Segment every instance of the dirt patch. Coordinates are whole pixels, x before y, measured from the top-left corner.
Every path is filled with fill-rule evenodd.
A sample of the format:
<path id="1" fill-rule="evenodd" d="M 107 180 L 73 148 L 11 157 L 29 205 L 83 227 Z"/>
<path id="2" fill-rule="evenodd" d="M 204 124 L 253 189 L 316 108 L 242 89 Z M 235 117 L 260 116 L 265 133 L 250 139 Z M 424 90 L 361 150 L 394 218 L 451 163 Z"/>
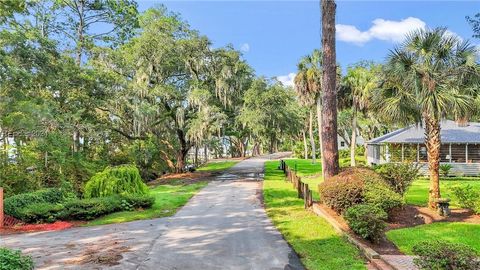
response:
<path id="1" fill-rule="evenodd" d="M 191 184 L 202 181 L 208 181 L 213 179 L 217 174 L 213 172 L 189 172 L 185 173 L 175 173 L 167 174 L 155 180 L 148 183 L 149 186 L 153 186 L 170 184 L 177 185 L 186 185 Z"/>
<path id="2" fill-rule="evenodd" d="M 75 265 L 81 265 L 92 264 L 106 266 L 112 266 L 119 265 L 124 253 L 130 251 L 129 247 L 123 245 L 121 241 L 113 240 L 102 242 L 102 245 L 91 245 L 87 247 L 79 257 L 72 259 L 66 261 L 66 264 Z"/>

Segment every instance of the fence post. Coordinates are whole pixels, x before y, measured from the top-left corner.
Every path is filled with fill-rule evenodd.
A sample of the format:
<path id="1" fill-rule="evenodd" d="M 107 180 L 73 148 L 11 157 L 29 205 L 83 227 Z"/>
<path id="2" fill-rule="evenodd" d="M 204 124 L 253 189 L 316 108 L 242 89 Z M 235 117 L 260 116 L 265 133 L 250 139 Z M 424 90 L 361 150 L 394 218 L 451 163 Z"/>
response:
<path id="1" fill-rule="evenodd" d="M 3 199 L 3 189 L 4 188 L 0 187 L 0 228 L 2 228 L 4 224 L 4 216 Z"/>
<path id="2" fill-rule="evenodd" d="M 299 176 L 297 179 L 297 188 L 298 198 L 302 198 L 303 196 L 302 197 L 303 182 L 301 182 L 301 178 Z"/>
<path id="3" fill-rule="evenodd" d="M 304 202 L 304 206 L 306 210 L 309 206 L 308 199 L 309 190 L 309 186 L 308 184 L 304 184 L 303 196 Z"/>

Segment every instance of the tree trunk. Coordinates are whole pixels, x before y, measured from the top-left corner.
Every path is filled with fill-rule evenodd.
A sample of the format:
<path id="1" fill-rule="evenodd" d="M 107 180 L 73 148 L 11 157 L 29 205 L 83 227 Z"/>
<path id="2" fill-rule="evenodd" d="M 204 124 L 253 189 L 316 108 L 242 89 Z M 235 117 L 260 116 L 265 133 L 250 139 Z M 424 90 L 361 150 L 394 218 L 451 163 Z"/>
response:
<path id="1" fill-rule="evenodd" d="M 440 192 L 439 174 L 440 156 L 441 139 L 440 134 L 440 121 L 433 117 L 427 116 L 424 117 L 425 123 L 425 134 L 426 138 L 425 142 L 427 150 L 428 156 L 428 162 L 430 177 L 429 200 L 429 207 L 433 209 L 437 208 L 435 200 L 441 197 Z"/>
<path id="2" fill-rule="evenodd" d="M 195 146 L 195 151 L 194 162 L 197 167 L 199 163 L 198 160 L 198 155 L 199 149 L 197 143 Z"/>
<path id="3" fill-rule="evenodd" d="M 323 169 L 324 163 L 323 147 L 322 138 L 322 102 L 321 104 L 322 95 L 320 91 L 317 95 L 316 100 L 317 115 L 318 133 L 319 139 L 320 155 L 321 165 Z"/>
<path id="4" fill-rule="evenodd" d="M 339 173 L 337 130 L 337 105 L 336 74 L 337 70 L 336 61 L 335 36 L 335 20 L 336 4 L 334 0 L 321 0 L 322 20 L 322 39 L 323 57 L 322 96 L 322 138 L 324 162 L 323 173 L 324 181 Z"/>
<path id="5" fill-rule="evenodd" d="M 357 112 L 355 108 L 353 108 L 352 119 L 352 130 L 350 148 L 350 158 L 351 160 L 350 165 L 351 167 L 355 167 L 356 165 L 355 157 L 355 153 L 357 134 Z"/>
<path id="6" fill-rule="evenodd" d="M 314 138 L 313 131 L 313 114 L 311 110 L 310 109 L 309 126 L 309 133 L 311 148 L 312 154 L 311 152 L 312 159 L 312 163 L 316 163 L 316 151 Z"/>
<path id="7" fill-rule="evenodd" d="M 303 139 L 304 145 L 304 159 L 308 159 L 308 147 L 307 143 L 306 134 L 305 130 L 302 130 Z"/>
<path id="8" fill-rule="evenodd" d="M 204 163 L 207 163 L 208 161 L 208 148 L 206 144 L 204 146 Z"/>

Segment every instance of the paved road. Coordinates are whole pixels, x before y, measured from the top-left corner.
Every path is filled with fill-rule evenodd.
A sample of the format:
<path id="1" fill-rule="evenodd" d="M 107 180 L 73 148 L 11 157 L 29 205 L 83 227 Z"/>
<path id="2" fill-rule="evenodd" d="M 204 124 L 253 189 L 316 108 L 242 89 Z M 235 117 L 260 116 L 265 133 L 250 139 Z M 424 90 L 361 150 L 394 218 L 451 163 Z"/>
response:
<path id="1" fill-rule="evenodd" d="M 276 269 L 303 269 L 297 256 L 283 239 L 280 233 L 275 229 L 266 215 L 260 200 L 264 160 L 278 158 L 282 154 L 277 154 L 258 158 L 249 159 L 239 163 L 210 183 L 195 196 L 173 217 L 94 227 L 78 228 L 57 232 L 23 234 L 1 237 L 0 245 L 21 249 L 33 256 L 39 269 L 169 269 L 257 269 L 261 270 Z M 106 266 L 111 262 L 118 262 L 118 265 Z"/>

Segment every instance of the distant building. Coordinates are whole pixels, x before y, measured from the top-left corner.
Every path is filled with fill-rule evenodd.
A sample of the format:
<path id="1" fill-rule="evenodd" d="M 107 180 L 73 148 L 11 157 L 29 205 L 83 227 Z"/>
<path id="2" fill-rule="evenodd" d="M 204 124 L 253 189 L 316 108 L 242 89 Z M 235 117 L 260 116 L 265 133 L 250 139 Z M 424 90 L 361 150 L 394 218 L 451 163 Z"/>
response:
<path id="1" fill-rule="evenodd" d="M 447 120 L 441 121 L 441 147 L 440 152 L 441 160 L 441 164 L 448 164 L 452 165 L 451 174 L 456 175 L 460 175 L 475 176 L 480 174 L 480 123 L 475 123 L 471 122 L 463 125 L 460 125 L 453 121 Z M 414 125 L 397 130 L 367 142 L 367 163 L 372 165 L 393 162 L 414 162 L 421 165 L 421 172 L 428 175 L 427 150 L 424 141 L 424 128 L 419 125 Z"/>

